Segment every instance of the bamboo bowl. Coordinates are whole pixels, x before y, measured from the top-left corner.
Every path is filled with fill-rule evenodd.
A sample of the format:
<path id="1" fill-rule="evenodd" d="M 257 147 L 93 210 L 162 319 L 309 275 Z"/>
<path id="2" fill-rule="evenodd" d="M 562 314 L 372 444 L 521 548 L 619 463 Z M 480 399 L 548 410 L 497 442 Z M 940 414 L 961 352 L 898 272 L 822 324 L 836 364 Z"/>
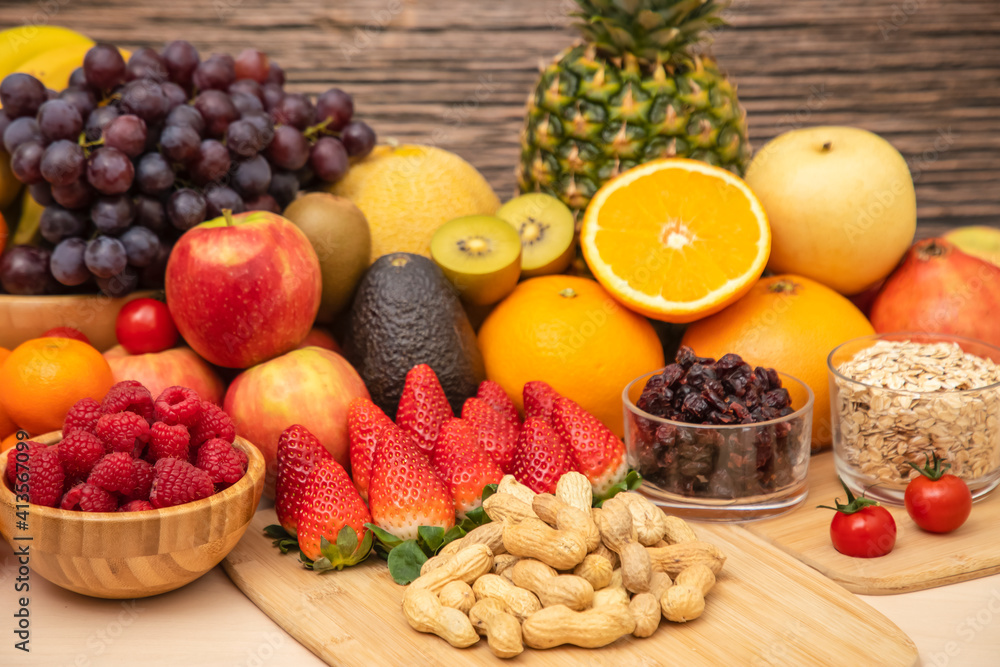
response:
<path id="1" fill-rule="evenodd" d="M 6 481 L 7 455 L 0 456 L 0 532 L 13 549 L 26 545 L 30 547 L 30 568 L 32 572 L 63 588 L 92 597 L 116 599 L 147 597 L 176 589 L 207 573 L 232 550 L 245 532 L 255 512 L 263 490 L 265 462 L 257 448 L 238 436 L 234 444 L 248 455 L 248 472 L 234 485 L 205 499 L 169 508 L 138 512 L 116 513 L 89 513 L 30 505 L 27 531 L 16 530 L 15 497 Z M 62 433 L 55 432 L 32 439 L 43 444 L 58 443 Z M 31 537 L 30 541 L 13 539 L 17 537 Z"/>

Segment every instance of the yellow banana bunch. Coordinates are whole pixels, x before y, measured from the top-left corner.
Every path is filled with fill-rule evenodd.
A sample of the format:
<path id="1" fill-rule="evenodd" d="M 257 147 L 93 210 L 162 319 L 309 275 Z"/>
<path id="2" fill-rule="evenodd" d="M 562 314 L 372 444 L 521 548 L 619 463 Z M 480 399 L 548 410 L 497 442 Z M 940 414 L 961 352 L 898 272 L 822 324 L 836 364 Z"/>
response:
<path id="1" fill-rule="evenodd" d="M 17 70 L 23 64 L 46 52 L 76 45 L 93 45 L 93 41 L 77 32 L 58 26 L 40 26 L 27 25 L 11 28 L 0 32 L 0 78 Z"/>

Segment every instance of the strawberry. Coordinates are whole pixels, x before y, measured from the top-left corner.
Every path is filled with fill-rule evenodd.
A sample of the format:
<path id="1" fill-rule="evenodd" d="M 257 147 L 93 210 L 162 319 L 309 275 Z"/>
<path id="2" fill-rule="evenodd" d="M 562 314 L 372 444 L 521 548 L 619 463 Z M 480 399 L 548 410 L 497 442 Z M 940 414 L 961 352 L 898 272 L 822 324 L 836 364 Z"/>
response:
<path id="1" fill-rule="evenodd" d="M 350 460 L 353 482 L 363 499 L 368 500 L 368 489 L 371 470 L 372 459 L 381 430 L 387 426 L 396 427 L 385 413 L 368 398 L 360 397 L 351 401 L 348 412 L 348 428 L 350 447 Z"/>
<path id="2" fill-rule="evenodd" d="M 314 435 L 303 426 L 293 425 L 284 430 L 279 437 L 276 456 L 277 470 L 275 493 L 275 507 L 279 523 L 289 533 L 295 536 L 302 507 L 302 493 L 305 487 L 308 474 L 319 461 L 332 458 L 332 456 Z"/>
<path id="3" fill-rule="evenodd" d="M 446 530 L 451 528 L 455 521 L 454 503 L 445 485 L 436 475 L 427 457 L 410 433 L 402 429 L 386 429 L 374 454 L 369 487 L 369 501 L 374 524 L 403 540 L 418 538 L 418 526 L 441 526 Z"/>
<path id="4" fill-rule="evenodd" d="M 540 419 L 552 426 L 551 416 L 554 400 L 560 396 L 551 386 L 542 381 L 530 381 L 523 386 L 523 398 L 525 419 L 532 418 Z"/>
<path id="5" fill-rule="evenodd" d="M 510 473 L 516 449 L 518 430 L 513 424 L 500 413 L 490 406 L 486 401 L 474 397 L 466 400 L 462 410 L 462 419 L 471 422 L 476 428 L 477 441 L 480 445 L 505 474 Z"/>
<path id="6" fill-rule="evenodd" d="M 479 386 L 476 397 L 483 401 L 513 424 L 514 428 L 520 428 L 521 422 L 517 407 L 504 390 L 498 383 L 490 380 L 484 380 Z"/>
<path id="7" fill-rule="evenodd" d="M 214 487 L 209 474 L 184 460 L 169 457 L 158 460 L 154 467 L 154 475 L 149 500 L 153 507 L 158 509 L 182 504 L 208 497 L 214 493 Z"/>
<path id="8" fill-rule="evenodd" d="M 487 484 L 499 483 L 504 473 L 477 442 L 478 429 L 472 422 L 453 418 L 447 420 L 442 424 L 435 447 L 431 454 L 431 464 L 439 478 L 446 484 L 453 499 L 458 519 L 462 520 L 469 511 L 481 505 L 481 497 L 483 489 Z"/>
<path id="9" fill-rule="evenodd" d="M 454 416 L 452 409 L 437 377 L 432 368 L 424 363 L 411 368 L 406 377 L 396 417 L 396 424 L 413 433 L 419 446 L 428 453 L 433 449 L 441 424 L 446 419 Z"/>
<path id="10" fill-rule="evenodd" d="M 331 457 L 319 460 L 309 473 L 302 494 L 301 512 L 298 519 L 298 543 L 302 554 L 314 561 L 313 570 L 335 569 L 339 570 L 365 559 L 370 552 L 373 534 L 363 525 L 372 520 L 369 511 L 344 468 Z M 330 561 L 328 566 L 322 559 Z"/>
<path id="11" fill-rule="evenodd" d="M 571 399 L 558 397 L 555 401 L 552 413 L 553 422 L 560 439 L 569 447 L 574 469 L 582 473 L 590 480 L 595 496 L 602 497 L 612 485 L 624 479 L 628 471 L 625 446 L 613 432 L 599 420 Z"/>
<path id="12" fill-rule="evenodd" d="M 517 448 L 511 472 L 517 480 L 526 485 L 537 493 L 554 493 L 560 476 L 572 470 L 568 448 L 561 440 L 549 424 L 541 419 L 530 417 L 525 421 L 517 442 Z"/>

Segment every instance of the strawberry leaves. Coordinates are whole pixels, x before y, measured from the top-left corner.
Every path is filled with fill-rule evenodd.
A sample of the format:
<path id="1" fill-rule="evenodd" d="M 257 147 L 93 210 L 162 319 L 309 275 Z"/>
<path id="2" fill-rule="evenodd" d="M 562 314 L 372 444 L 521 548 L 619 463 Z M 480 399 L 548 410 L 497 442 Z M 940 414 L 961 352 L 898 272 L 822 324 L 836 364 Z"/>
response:
<path id="1" fill-rule="evenodd" d="M 272 538 L 272 545 L 280 550 L 282 554 L 286 554 L 291 550 L 298 551 L 299 547 L 296 537 L 292 535 L 281 526 L 277 524 L 273 524 L 265 527 L 264 532 L 268 537 Z"/>
<path id="2" fill-rule="evenodd" d="M 346 567 L 354 565 L 366 559 L 371 553 L 373 540 L 371 531 L 366 531 L 363 540 L 359 543 L 356 531 L 350 526 L 344 526 L 339 532 L 335 543 L 331 543 L 323 536 L 320 541 L 321 556 L 315 560 L 310 560 L 300 551 L 300 558 L 304 564 L 305 568 L 318 572 L 322 572 L 330 570 L 340 570 Z"/>
<path id="3" fill-rule="evenodd" d="M 605 501 L 613 497 L 621 492 L 630 491 L 635 491 L 641 486 L 643 479 L 640 473 L 635 470 L 629 470 L 625 478 L 609 487 L 608 491 L 601 497 L 594 496 L 594 507 L 601 507 Z"/>

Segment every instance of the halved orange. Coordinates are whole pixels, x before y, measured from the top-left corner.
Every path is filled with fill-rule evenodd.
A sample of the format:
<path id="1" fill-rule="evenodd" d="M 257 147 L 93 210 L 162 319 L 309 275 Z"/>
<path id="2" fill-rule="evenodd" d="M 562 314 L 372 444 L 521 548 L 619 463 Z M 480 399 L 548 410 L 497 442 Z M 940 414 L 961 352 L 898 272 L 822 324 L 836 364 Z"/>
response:
<path id="1" fill-rule="evenodd" d="M 628 307 L 651 318 L 676 323 L 690 322 L 721 310 L 744 295 L 762 275 L 770 253 L 771 233 L 763 206 L 743 180 L 728 171 L 695 160 L 672 158 L 651 161 L 633 168 L 605 184 L 590 201 L 583 220 L 579 239 L 584 256 L 595 277 L 613 296 Z"/>

